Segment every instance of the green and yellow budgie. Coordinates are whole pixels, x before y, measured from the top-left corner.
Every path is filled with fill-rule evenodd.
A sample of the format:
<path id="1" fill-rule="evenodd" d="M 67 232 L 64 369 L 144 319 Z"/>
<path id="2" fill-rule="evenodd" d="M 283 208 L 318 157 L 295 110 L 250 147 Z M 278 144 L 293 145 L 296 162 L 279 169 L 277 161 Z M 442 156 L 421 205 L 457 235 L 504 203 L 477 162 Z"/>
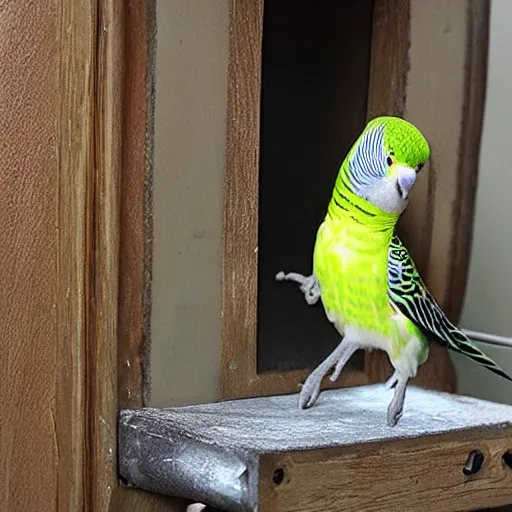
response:
<path id="1" fill-rule="evenodd" d="M 401 416 L 408 380 L 416 375 L 418 367 L 426 361 L 429 351 L 429 339 L 433 338 L 444 346 L 466 355 L 495 373 L 509 380 L 509 376 L 448 320 L 425 286 L 407 250 L 395 233 L 395 225 L 408 203 L 408 197 L 420 170 L 428 160 L 430 151 L 427 141 L 418 129 L 404 119 L 385 116 L 371 120 L 349 152 L 339 171 L 326 216 L 317 233 L 313 259 L 313 274 L 307 277 L 296 273 L 279 273 L 275 279 L 297 281 L 309 305 L 321 298 L 327 317 L 343 337 L 341 343 L 310 375 L 302 387 L 299 402 L 301 408 L 310 407 L 316 402 L 324 376 L 335 366 L 330 380 L 335 381 L 356 349 L 380 349 L 386 351 L 395 370 L 387 385 L 395 390 L 388 408 L 388 425 L 395 426 Z"/>

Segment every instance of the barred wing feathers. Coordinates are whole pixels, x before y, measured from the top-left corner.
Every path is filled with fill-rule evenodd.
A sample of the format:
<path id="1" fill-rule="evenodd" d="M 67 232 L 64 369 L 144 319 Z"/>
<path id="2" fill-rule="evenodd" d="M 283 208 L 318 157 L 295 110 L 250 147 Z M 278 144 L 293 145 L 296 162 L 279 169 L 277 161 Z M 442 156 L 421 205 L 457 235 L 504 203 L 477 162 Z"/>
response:
<path id="1" fill-rule="evenodd" d="M 422 280 L 409 253 L 398 237 L 394 235 L 390 243 L 388 258 L 388 277 L 389 287 L 388 291 L 391 301 L 398 310 L 423 330 L 434 335 L 438 342 L 449 349 L 463 354 L 495 373 L 508 380 L 512 380 L 493 360 L 486 355 L 459 329 L 449 321 L 428 290 Z"/>

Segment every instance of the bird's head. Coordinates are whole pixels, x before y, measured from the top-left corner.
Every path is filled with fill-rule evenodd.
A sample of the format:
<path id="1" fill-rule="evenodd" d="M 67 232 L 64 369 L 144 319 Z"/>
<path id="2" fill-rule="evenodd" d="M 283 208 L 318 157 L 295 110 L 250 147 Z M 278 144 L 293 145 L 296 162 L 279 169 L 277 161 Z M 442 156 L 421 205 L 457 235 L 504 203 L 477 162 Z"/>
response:
<path id="1" fill-rule="evenodd" d="M 427 161 L 430 154 L 429 146 L 425 138 L 419 130 L 409 122 L 397 117 L 385 116 L 376 118 L 370 121 L 350 151 L 343 166 L 347 185 L 355 194 L 388 213 L 401 214 L 407 205 L 409 194 L 416 180 L 418 173 Z"/>

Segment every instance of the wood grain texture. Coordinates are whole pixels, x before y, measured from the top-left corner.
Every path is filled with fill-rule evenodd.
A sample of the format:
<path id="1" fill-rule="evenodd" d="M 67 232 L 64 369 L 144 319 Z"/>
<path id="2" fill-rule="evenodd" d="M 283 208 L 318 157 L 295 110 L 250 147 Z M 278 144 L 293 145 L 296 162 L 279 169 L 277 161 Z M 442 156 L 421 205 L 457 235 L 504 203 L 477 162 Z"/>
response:
<path id="1" fill-rule="evenodd" d="M 0 20 L 0 44 L 5 51 L 0 63 L 0 126 L 3 135 L 0 150 L 2 164 L 0 208 L 2 231 L 0 282 L 2 289 L 0 304 L 2 332 L 0 339 L 0 371 L 2 386 L 0 405 L 0 511 L 82 511 L 83 487 L 83 445 L 84 301 L 85 178 L 90 159 L 91 124 L 89 119 L 94 50 L 92 2 L 82 2 L 79 6 L 56 0 L 43 0 L 39 2 L 8 2 L 3 4 Z"/>
<path id="2" fill-rule="evenodd" d="M 389 511 L 400 510 L 415 511 L 434 510 L 442 512 L 450 512 L 500 506 L 512 503 L 512 471 L 503 463 L 502 455 L 510 446 L 510 433 L 495 431 L 473 431 L 463 439 L 457 434 L 424 437 L 420 440 L 416 439 L 361 445 L 342 450 L 333 449 L 266 456 L 261 463 L 260 482 L 260 511 L 265 512 L 294 512 L 298 510 L 305 512 L 371 511 L 376 510 Z M 485 460 L 481 470 L 475 475 L 466 478 L 462 470 L 469 454 L 474 448 L 484 452 Z M 279 468 L 284 470 L 284 480 L 279 486 L 273 482 L 274 471 Z"/>
<path id="3" fill-rule="evenodd" d="M 368 105 L 368 119 L 383 115 L 394 115 L 403 116 L 405 111 L 406 87 L 409 53 L 410 4 L 409 0 L 375 0 L 373 34 Z"/>
<path id="4" fill-rule="evenodd" d="M 94 46 L 96 9 L 93 2 L 83 2 L 77 7 L 64 0 L 60 3 L 60 35 L 59 40 L 61 59 L 59 91 L 60 97 L 60 115 L 58 119 L 58 157 L 59 175 L 58 194 L 59 200 L 58 223 L 58 296 L 56 305 L 58 330 L 57 339 L 60 368 L 57 377 L 56 406 L 56 440 L 60 465 L 64 465 L 64 470 L 58 481 L 57 508 L 63 512 L 82 510 L 84 501 L 85 467 L 84 439 L 85 433 L 85 378 L 86 288 L 87 179 L 92 166 L 93 124 L 89 115 L 93 110 L 93 83 L 95 60 Z M 73 26 L 73 37 L 69 37 L 69 26 Z"/>
<path id="5" fill-rule="evenodd" d="M 155 1 L 131 0 L 124 3 L 125 32 L 124 37 L 124 58 L 125 68 L 123 94 L 123 107 L 121 191 L 120 245 L 118 388 L 119 407 L 139 407 L 146 404 L 148 391 L 147 376 L 148 367 L 151 266 L 152 233 L 151 192 L 152 186 L 153 108 L 154 68 L 153 57 L 155 40 Z"/>
<path id="6" fill-rule="evenodd" d="M 98 11 L 94 117 L 95 138 L 94 143 L 94 166 L 89 176 L 89 244 L 88 251 L 89 263 L 88 290 L 87 373 L 86 377 L 87 399 L 86 443 L 87 451 L 87 491 L 85 497 L 86 510 L 108 511 L 113 488 L 117 485 L 116 466 L 117 384 L 117 375 L 119 248 L 119 188 L 121 170 L 123 50 L 123 0 L 101 0 Z"/>
<path id="7" fill-rule="evenodd" d="M 230 56 L 228 74 L 227 164 L 224 194 L 224 237 L 222 283 L 222 304 L 221 363 L 222 367 L 221 394 L 223 398 L 243 396 L 256 378 L 256 346 L 258 207 L 259 131 L 260 123 L 261 50 L 263 23 L 263 0 L 230 0 Z"/>

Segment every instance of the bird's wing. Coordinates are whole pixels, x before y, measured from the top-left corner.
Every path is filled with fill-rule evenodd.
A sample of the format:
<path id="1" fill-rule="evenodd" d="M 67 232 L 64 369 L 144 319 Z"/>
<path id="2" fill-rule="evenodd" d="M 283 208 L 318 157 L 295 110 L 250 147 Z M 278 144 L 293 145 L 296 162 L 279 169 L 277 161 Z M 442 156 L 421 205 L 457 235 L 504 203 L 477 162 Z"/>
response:
<path id="1" fill-rule="evenodd" d="M 493 360 L 486 355 L 459 329 L 449 321 L 424 284 L 408 251 L 399 238 L 394 234 L 390 243 L 388 255 L 388 291 L 391 302 L 399 311 L 427 333 L 431 333 L 440 344 L 450 349 L 463 354 L 495 373 L 507 379 L 512 380 Z"/>

